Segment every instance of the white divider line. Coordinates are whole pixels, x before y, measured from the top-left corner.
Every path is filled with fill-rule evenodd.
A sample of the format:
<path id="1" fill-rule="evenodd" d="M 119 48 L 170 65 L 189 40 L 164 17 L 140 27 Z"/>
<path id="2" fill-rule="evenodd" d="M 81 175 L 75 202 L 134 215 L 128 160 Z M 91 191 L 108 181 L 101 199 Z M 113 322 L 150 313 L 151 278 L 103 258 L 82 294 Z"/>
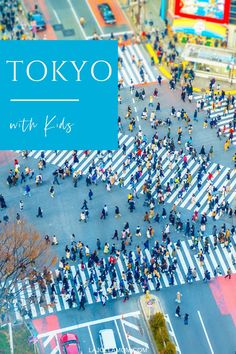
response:
<path id="1" fill-rule="evenodd" d="M 206 328 L 203 321 L 200 311 L 198 310 L 197 312 L 202 326 L 203 330 L 209 346 L 211 354 L 215 354 L 214 353 L 209 337 L 207 333 Z"/>

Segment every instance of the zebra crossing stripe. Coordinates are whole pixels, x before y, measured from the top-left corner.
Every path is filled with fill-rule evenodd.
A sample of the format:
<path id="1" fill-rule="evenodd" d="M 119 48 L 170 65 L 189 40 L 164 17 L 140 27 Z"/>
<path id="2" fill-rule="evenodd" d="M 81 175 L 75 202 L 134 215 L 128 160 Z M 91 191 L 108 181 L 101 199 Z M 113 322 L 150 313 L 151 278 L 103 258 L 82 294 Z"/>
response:
<path id="1" fill-rule="evenodd" d="M 92 297 L 89 290 L 88 286 L 86 284 L 85 288 L 85 292 L 87 299 L 87 300 L 89 304 L 93 303 Z M 84 285 L 85 284 L 87 283 L 84 271 L 82 270 L 80 266 L 78 267 L 80 275 L 80 276 Z"/>
<path id="2" fill-rule="evenodd" d="M 67 153 L 67 150 L 64 150 L 60 152 L 53 161 L 52 164 L 56 165 L 58 162 L 59 161 L 61 160 L 63 156 Z"/>
<path id="3" fill-rule="evenodd" d="M 46 160 L 47 163 L 50 163 L 56 155 L 56 154 L 54 151 Z"/>
<path id="4" fill-rule="evenodd" d="M 221 128 L 221 127 L 226 126 L 224 127 L 229 128 L 229 123 L 233 121 L 234 114 L 236 107 L 236 103 L 235 101 L 232 107 L 228 110 L 226 112 L 227 101 L 227 97 L 226 97 L 222 100 L 217 100 L 215 103 L 216 106 L 213 110 L 213 102 L 212 98 L 207 99 L 204 106 L 203 110 L 205 111 L 210 110 L 210 118 L 215 118 L 219 116 L 220 116 L 220 120 L 218 121 L 217 122 L 217 126 Z M 236 132 L 234 132 L 233 135 L 232 143 L 236 145 Z M 204 98 L 201 96 L 196 96 L 194 97 L 196 100 Z M 225 135 L 229 137 L 229 132 L 226 132 Z"/>
<path id="5" fill-rule="evenodd" d="M 124 84 L 125 82 L 127 87 L 130 82 L 131 82 L 131 78 L 133 81 L 135 85 L 141 81 L 141 78 L 139 78 L 139 73 L 136 77 L 136 73 L 134 70 L 134 74 L 131 70 L 131 68 L 133 69 L 129 64 L 126 57 L 126 54 L 123 54 L 120 48 L 118 50 L 120 57 L 122 57 L 124 65 L 121 69 L 122 76 L 124 76 Z M 132 64 L 132 65 L 134 68 L 136 64 Z M 129 79 L 128 77 L 129 75 Z"/>
<path id="6" fill-rule="evenodd" d="M 158 81 L 155 78 L 155 77 L 152 71 L 151 70 L 150 66 L 144 58 L 140 48 L 138 45 L 135 45 L 136 50 L 139 56 L 139 58 L 142 58 L 144 66 L 145 69 L 151 79 L 151 82 Z"/>
<path id="7" fill-rule="evenodd" d="M 210 183 L 211 182 L 207 183 L 201 188 L 200 192 L 196 195 L 195 200 L 197 203 L 198 201 L 206 191 L 208 188 Z M 209 167 L 208 173 L 213 173 L 214 169 L 215 170 L 217 166 L 217 164 L 213 163 L 210 168 Z M 191 210 L 194 206 L 194 204 L 190 204 L 187 208 L 189 210 Z M 205 181 L 207 178 L 207 172 L 204 177 L 205 177 Z M 197 189 L 197 187 L 195 187 L 194 190 L 195 192 Z M 191 194 L 189 197 L 191 198 Z M 194 191 L 193 193 L 195 194 Z"/>
<path id="8" fill-rule="evenodd" d="M 123 65 L 121 67 L 118 71 L 118 79 L 123 78 L 125 87 L 130 86 L 131 80 L 132 79 L 134 85 L 140 84 L 142 83 L 142 79 L 137 66 L 137 60 L 141 60 L 143 65 L 144 71 L 144 78 L 146 83 L 151 82 L 156 82 L 155 75 L 149 65 L 145 56 L 145 54 L 141 48 L 138 44 L 133 44 L 135 45 L 130 45 L 126 46 L 123 52 L 120 48 L 118 49 L 119 57 L 121 57 L 123 61 Z M 135 63 L 132 62 L 132 55 L 135 59 Z"/>
<path id="9" fill-rule="evenodd" d="M 37 283 L 34 284 L 35 292 L 39 303 L 41 295 L 39 288 L 39 284 Z M 45 313 L 45 309 L 40 305 L 42 304 L 39 304 L 39 310 L 41 315 L 45 315 L 46 311 Z"/>
<path id="10" fill-rule="evenodd" d="M 174 192 L 175 193 L 171 193 L 171 195 L 168 200 L 168 203 L 170 203 L 175 199 L 182 187 L 177 188 Z M 192 159 L 185 169 L 183 170 L 181 174 L 181 178 L 183 178 L 186 173 L 188 168 L 190 169 L 194 163 L 195 161 Z M 194 173 L 198 167 L 196 164 L 194 168 L 191 172 Z"/>
<path id="11" fill-rule="evenodd" d="M 226 184 L 224 184 L 226 180 L 225 177 L 228 171 L 227 170 L 226 168 L 225 170 L 222 170 L 224 171 L 219 173 L 221 174 L 219 174 L 217 179 L 214 184 L 214 188 L 215 187 L 217 188 L 221 181 L 224 179 L 223 187 Z M 206 193 L 204 197 L 201 200 L 202 205 L 204 205 L 207 201 L 208 196 L 207 193 Z M 208 209 L 208 202 L 204 209 L 201 209 L 201 213 L 206 212 Z"/>
<path id="12" fill-rule="evenodd" d="M 179 268 L 179 264 L 177 262 L 176 272 L 179 279 L 180 284 L 185 284 L 185 281 L 181 272 Z M 170 245 L 170 243 L 167 247 L 170 255 L 171 255 L 172 249 Z"/>
<path id="13" fill-rule="evenodd" d="M 72 151 L 69 151 L 68 154 L 63 157 L 63 160 L 58 163 L 58 167 L 59 165 L 61 167 L 65 162 L 67 160 L 71 157 L 69 156 L 72 156 Z"/>
<path id="14" fill-rule="evenodd" d="M 27 294 L 29 299 L 32 298 L 32 292 L 31 287 L 29 281 L 27 281 L 26 290 Z M 37 314 L 35 306 L 32 302 L 31 300 L 30 305 L 30 306 L 33 318 L 34 316 L 35 318 Z"/>
<path id="15" fill-rule="evenodd" d="M 198 281 L 200 280 L 199 273 L 198 269 L 193 262 L 192 257 L 190 254 L 186 244 L 184 241 L 181 241 L 181 246 L 188 261 L 189 265 L 192 270 L 195 268 L 196 270 L 196 280 Z M 183 265 L 184 263 L 184 267 L 185 273 L 186 275 L 188 271 L 187 266 L 186 266 L 184 261 L 183 258 L 181 264 Z"/>

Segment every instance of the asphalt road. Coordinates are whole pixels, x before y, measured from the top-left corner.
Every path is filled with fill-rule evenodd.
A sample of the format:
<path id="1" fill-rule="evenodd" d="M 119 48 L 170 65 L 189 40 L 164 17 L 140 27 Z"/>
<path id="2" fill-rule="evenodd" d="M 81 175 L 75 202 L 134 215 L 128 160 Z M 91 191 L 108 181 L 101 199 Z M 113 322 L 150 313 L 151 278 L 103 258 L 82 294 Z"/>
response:
<path id="1" fill-rule="evenodd" d="M 114 333 L 118 350 L 123 353 L 143 353 L 154 354 L 147 332 L 146 326 L 139 308 L 138 298 L 123 304 L 121 300 L 114 303 L 105 305 L 97 304 L 93 306 L 93 311 L 84 310 L 86 312 L 75 310 L 68 310 L 66 314 L 62 313 L 52 316 L 45 321 L 39 319 L 33 321 L 33 325 L 36 330 L 40 328 L 40 344 L 42 352 L 49 354 L 56 350 L 59 346 L 61 335 L 69 332 L 77 334 L 79 338 L 82 352 L 85 353 L 97 353 L 101 352 L 101 347 L 99 337 L 99 331 L 105 329 L 112 329 Z M 47 325 L 50 321 L 50 331 Z"/>
<path id="2" fill-rule="evenodd" d="M 159 292 L 160 299 L 165 311 L 169 316 L 173 329 L 177 338 L 180 350 L 182 354 L 188 354 L 186 353 L 196 354 L 200 353 L 205 354 L 234 354 L 236 346 L 236 339 L 234 334 L 235 330 L 235 324 L 231 316 L 235 316 L 231 313 L 222 313 L 213 296 L 208 284 L 201 282 L 201 283 L 184 286 L 177 289 L 171 288 L 164 292 Z M 175 301 L 177 291 L 180 291 L 182 295 L 180 307 L 182 316 L 181 319 L 175 317 L 175 311 L 177 304 Z M 189 324 L 184 326 L 183 317 L 185 313 L 189 313 Z M 223 279 L 223 281 L 228 282 L 228 279 Z M 217 282 L 216 281 L 212 281 L 212 285 Z M 234 288 L 235 284 L 231 284 L 232 288 Z M 222 297 L 221 302 L 224 301 Z"/>
<path id="3" fill-rule="evenodd" d="M 112 25 L 107 25 L 104 21 L 98 9 L 98 1 L 92 0 L 40 0 L 38 3 L 39 7 L 43 14 L 48 26 L 47 31 L 39 33 L 39 37 L 43 38 L 45 33 L 48 39 L 64 39 L 68 40 L 83 39 L 92 39 L 95 32 L 100 36 L 104 38 L 109 38 L 111 32 L 117 34 L 131 31 L 131 27 L 128 20 L 123 12 L 120 8 L 117 1 L 106 1 L 109 3 L 116 18 L 116 24 Z M 32 3 L 28 0 L 24 0 L 25 5 L 28 10 L 32 9 Z M 81 26 L 80 18 L 84 18 L 85 22 L 84 26 Z"/>

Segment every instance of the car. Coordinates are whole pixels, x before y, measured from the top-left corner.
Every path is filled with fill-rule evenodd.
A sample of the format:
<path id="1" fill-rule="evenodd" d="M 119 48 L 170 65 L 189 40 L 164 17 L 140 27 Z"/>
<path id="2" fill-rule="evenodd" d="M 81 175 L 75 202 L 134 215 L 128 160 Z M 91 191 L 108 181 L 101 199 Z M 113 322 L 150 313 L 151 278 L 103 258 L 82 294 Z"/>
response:
<path id="1" fill-rule="evenodd" d="M 36 10 L 32 12 L 29 12 L 28 15 L 28 21 L 30 22 L 34 22 L 36 27 L 36 31 L 41 31 L 46 30 L 46 23 L 42 13 L 40 11 Z"/>
<path id="2" fill-rule="evenodd" d="M 116 20 L 111 8 L 109 4 L 105 3 L 102 3 L 98 5 L 98 8 L 100 13 L 103 18 L 104 22 L 107 24 L 115 24 L 116 22 Z"/>
<path id="3" fill-rule="evenodd" d="M 62 353 L 63 354 L 82 354 L 80 347 L 79 340 L 77 335 L 72 333 L 68 333 L 63 335 L 62 335 L 60 339 L 60 345 Z"/>
<path id="4" fill-rule="evenodd" d="M 112 329 L 105 329 L 99 331 L 99 336 L 102 352 L 103 354 L 114 353 L 118 353 L 118 351 L 115 339 L 114 333 Z"/>

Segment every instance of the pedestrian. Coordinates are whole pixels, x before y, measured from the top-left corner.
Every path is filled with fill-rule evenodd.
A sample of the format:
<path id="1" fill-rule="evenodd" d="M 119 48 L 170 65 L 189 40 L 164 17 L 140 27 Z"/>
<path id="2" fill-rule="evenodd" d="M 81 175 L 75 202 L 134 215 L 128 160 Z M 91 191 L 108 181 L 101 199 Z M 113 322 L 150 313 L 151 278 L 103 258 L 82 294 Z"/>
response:
<path id="1" fill-rule="evenodd" d="M 175 312 L 175 316 L 179 318 L 181 318 L 180 310 L 180 306 L 178 305 Z"/>
<path id="2" fill-rule="evenodd" d="M 232 271 L 230 267 L 227 269 L 227 273 L 224 278 L 228 278 L 231 279 L 231 277 Z"/>
<path id="3" fill-rule="evenodd" d="M 103 306 L 107 305 L 106 304 L 107 296 L 103 294 L 102 293 L 101 301 Z"/>
<path id="4" fill-rule="evenodd" d="M 100 251 L 101 249 L 101 242 L 99 238 L 98 237 L 96 242 L 97 246 L 97 250 Z"/>
<path id="5" fill-rule="evenodd" d="M 85 309 L 85 305 L 84 307 L 85 301 L 84 295 L 82 295 L 81 297 L 79 309 L 80 311 L 81 307 L 84 311 Z"/>
<path id="6" fill-rule="evenodd" d="M 129 300 L 129 291 L 126 289 L 125 288 L 124 295 L 125 295 L 124 298 L 123 302 L 125 302 Z"/>
<path id="7" fill-rule="evenodd" d="M 117 218 L 121 217 L 120 211 L 118 206 L 115 206 L 115 217 Z"/>
<path id="8" fill-rule="evenodd" d="M 53 234 L 52 245 L 58 245 L 58 241 L 55 234 L 54 236 Z"/>
<path id="9" fill-rule="evenodd" d="M 184 324 L 187 325 L 188 325 L 189 315 L 190 314 L 185 313 L 184 318 Z"/>
<path id="10" fill-rule="evenodd" d="M 24 195 L 26 195 L 30 197 L 31 195 L 31 191 L 30 193 L 31 190 L 29 185 L 26 185 L 25 188 Z"/>
<path id="11" fill-rule="evenodd" d="M 50 195 L 53 199 L 55 196 L 55 191 L 53 186 L 51 186 L 49 190 Z"/>
<path id="12" fill-rule="evenodd" d="M 38 206 L 38 212 L 36 216 L 39 217 L 43 218 L 41 217 L 43 217 L 43 211 L 40 206 L 39 208 Z"/>
<path id="13" fill-rule="evenodd" d="M 17 224 L 20 224 L 21 222 L 20 215 L 18 212 L 16 215 L 16 220 Z"/>
<path id="14" fill-rule="evenodd" d="M 88 194 L 89 200 L 92 200 L 93 194 L 92 190 L 90 189 Z"/>
<path id="15" fill-rule="evenodd" d="M 112 239 L 116 239 L 119 240 L 118 234 L 118 230 L 115 230 L 114 234 L 112 238 Z"/>
<path id="16" fill-rule="evenodd" d="M 24 206 L 24 204 L 22 200 L 20 200 L 19 205 L 21 212 L 23 210 Z"/>
<path id="17" fill-rule="evenodd" d="M 104 246 L 104 254 L 108 254 L 109 252 L 109 244 L 106 242 Z"/>
<path id="18" fill-rule="evenodd" d="M 179 291 L 176 293 L 176 297 L 175 302 L 180 303 L 181 303 L 181 299 L 182 295 Z"/>
<path id="19" fill-rule="evenodd" d="M 103 207 L 100 217 L 101 221 L 103 218 L 105 221 L 106 217 L 106 213 L 104 208 Z"/>
<path id="20" fill-rule="evenodd" d="M 58 176 L 59 174 L 57 170 L 53 172 L 53 178 L 54 176 L 53 180 L 53 184 L 55 184 L 59 185 L 60 184 L 58 180 Z"/>

